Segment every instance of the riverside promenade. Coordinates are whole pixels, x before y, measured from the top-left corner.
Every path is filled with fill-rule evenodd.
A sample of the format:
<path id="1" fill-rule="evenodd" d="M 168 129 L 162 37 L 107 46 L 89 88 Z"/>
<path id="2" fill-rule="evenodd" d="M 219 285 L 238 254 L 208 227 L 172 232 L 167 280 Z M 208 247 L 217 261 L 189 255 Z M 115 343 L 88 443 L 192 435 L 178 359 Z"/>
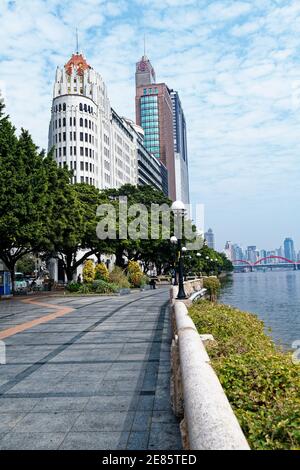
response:
<path id="1" fill-rule="evenodd" d="M 125 296 L 107 297 L 38 297 L 0 302 L 0 338 L 6 345 L 6 365 L 0 365 L 0 449 L 83 449 L 114 450 L 121 449 L 178 450 L 182 449 L 179 425 L 171 410 L 170 401 L 170 346 L 171 338 L 168 303 L 169 288 L 161 288 L 155 291 L 137 292 Z"/>

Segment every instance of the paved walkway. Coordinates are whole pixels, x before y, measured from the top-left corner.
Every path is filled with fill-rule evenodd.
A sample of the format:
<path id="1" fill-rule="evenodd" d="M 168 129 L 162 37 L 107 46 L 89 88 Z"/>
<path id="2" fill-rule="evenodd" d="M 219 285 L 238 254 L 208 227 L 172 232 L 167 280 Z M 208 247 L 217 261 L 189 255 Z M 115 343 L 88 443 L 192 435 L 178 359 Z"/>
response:
<path id="1" fill-rule="evenodd" d="M 106 450 L 127 449 L 180 450 L 181 446 L 179 426 L 170 408 L 169 390 L 170 370 L 170 335 L 167 303 L 169 291 L 163 289 L 152 292 L 135 293 L 119 297 L 51 297 L 33 300 L 38 303 L 24 303 L 18 300 L 0 302 L 0 332 L 6 345 L 7 365 L 0 365 L 0 449 L 102 449 Z"/>

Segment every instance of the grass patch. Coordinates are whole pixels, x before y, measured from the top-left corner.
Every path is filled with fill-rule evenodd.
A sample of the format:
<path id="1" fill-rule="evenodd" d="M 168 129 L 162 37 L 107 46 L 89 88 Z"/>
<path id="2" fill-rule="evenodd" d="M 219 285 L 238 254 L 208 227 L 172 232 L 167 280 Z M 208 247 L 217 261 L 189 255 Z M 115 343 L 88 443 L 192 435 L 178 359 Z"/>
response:
<path id="1" fill-rule="evenodd" d="M 216 341 L 208 344 L 207 349 L 210 356 L 212 365 L 215 370 L 252 449 L 266 449 L 270 450 L 279 449 L 300 449 L 300 365 L 293 364 L 291 354 L 278 349 L 268 335 L 264 331 L 264 324 L 253 314 L 247 313 L 231 307 L 206 301 L 201 301 L 190 307 L 189 312 L 200 334 L 208 333 L 213 335 Z"/>

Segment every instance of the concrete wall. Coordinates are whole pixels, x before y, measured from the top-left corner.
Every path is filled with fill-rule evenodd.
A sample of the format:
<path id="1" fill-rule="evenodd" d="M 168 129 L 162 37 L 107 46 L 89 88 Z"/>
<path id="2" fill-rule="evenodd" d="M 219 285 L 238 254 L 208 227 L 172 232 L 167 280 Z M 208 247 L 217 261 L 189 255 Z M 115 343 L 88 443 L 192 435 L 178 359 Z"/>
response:
<path id="1" fill-rule="evenodd" d="M 172 366 L 171 396 L 174 414 L 181 419 L 181 429 L 184 448 L 194 450 L 249 450 L 249 446 L 219 381 L 212 367 L 204 345 L 190 316 L 185 303 L 176 300 L 177 288 L 171 287 L 171 302 L 173 337 L 171 352 Z M 186 292 L 194 291 L 197 281 L 189 281 L 184 284 Z M 202 283 L 198 281 L 197 285 L 202 287 Z"/>

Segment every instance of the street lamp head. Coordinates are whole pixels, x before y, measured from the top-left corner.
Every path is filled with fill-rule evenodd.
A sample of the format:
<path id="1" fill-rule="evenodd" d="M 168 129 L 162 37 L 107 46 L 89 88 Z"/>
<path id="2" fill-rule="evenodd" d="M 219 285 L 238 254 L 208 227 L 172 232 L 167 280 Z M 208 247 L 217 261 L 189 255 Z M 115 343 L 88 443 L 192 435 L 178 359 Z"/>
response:
<path id="1" fill-rule="evenodd" d="M 176 237 L 177 236 L 173 236 L 170 238 L 170 242 L 173 244 L 177 244 L 178 241 Z"/>
<path id="2" fill-rule="evenodd" d="M 185 209 L 185 206 L 183 202 L 179 200 L 177 200 L 172 203 L 171 208 L 172 212 L 176 214 L 177 213 L 184 213 Z"/>
<path id="3" fill-rule="evenodd" d="M 183 253 L 187 252 L 187 248 L 186 247 L 182 247 L 182 251 Z"/>
<path id="4" fill-rule="evenodd" d="M 201 253 L 198 252 L 196 255 L 197 257 L 201 257 L 202 256 Z"/>
<path id="5" fill-rule="evenodd" d="M 206 256 L 206 259 L 209 260 L 209 256 Z"/>

